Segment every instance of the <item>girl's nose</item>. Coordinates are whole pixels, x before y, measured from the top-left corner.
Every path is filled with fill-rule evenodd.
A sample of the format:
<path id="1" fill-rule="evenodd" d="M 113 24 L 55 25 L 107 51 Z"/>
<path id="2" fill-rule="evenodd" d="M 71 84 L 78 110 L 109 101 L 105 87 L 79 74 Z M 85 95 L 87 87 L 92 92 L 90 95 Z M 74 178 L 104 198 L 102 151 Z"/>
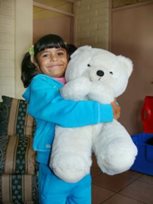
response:
<path id="1" fill-rule="evenodd" d="M 51 62 L 52 61 L 56 61 L 57 59 L 57 58 L 56 54 L 51 54 L 50 57 Z"/>

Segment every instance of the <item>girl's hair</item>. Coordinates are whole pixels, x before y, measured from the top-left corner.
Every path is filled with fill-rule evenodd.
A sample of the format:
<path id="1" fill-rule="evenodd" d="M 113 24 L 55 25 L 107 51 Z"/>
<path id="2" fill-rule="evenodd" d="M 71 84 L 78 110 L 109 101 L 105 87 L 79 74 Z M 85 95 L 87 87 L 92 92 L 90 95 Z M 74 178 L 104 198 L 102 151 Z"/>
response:
<path id="1" fill-rule="evenodd" d="M 68 49 L 66 44 L 65 44 L 63 39 L 59 36 L 54 34 L 48 34 L 39 39 L 34 45 L 33 52 L 34 50 L 33 57 L 35 62 L 37 62 L 37 54 L 42 51 L 46 49 L 47 48 L 64 48 L 67 52 L 69 56 L 69 54 Z M 24 57 L 22 61 L 21 68 L 21 79 L 23 83 L 24 87 L 27 87 L 30 83 L 33 77 L 37 74 L 38 74 L 36 67 L 36 65 L 32 62 L 30 53 L 28 52 L 27 52 Z"/>
<path id="2" fill-rule="evenodd" d="M 73 44 L 67 44 L 68 54 L 69 52 L 69 58 L 73 53 L 74 52 L 77 50 L 77 46 Z"/>

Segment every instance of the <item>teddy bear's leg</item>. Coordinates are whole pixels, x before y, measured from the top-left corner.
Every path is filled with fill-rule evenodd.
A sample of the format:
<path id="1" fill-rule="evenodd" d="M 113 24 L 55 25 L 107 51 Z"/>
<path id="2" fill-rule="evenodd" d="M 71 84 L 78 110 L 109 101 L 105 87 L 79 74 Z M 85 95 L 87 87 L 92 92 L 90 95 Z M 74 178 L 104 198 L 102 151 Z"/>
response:
<path id="1" fill-rule="evenodd" d="M 91 134 L 91 128 L 89 127 L 75 128 L 67 128 L 57 127 L 51 154 L 50 166 L 53 170 L 56 175 L 67 182 L 76 182 L 83 178 L 86 175 L 90 173 L 91 161 L 91 145 L 92 141 Z"/>
<path id="2" fill-rule="evenodd" d="M 96 155 L 98 164 L 102 171 L 110 175 L 121 173 L 128 170 L 132 165 L 134 162 L 135 158 L 137 154 L 137 149 L 131 138 L 129 134 L 126 130 L 118 121 L 114 120 L 112 123 L 104 124 L 101 133 L 95 138 L 94 143 L 94 151 Z"/>

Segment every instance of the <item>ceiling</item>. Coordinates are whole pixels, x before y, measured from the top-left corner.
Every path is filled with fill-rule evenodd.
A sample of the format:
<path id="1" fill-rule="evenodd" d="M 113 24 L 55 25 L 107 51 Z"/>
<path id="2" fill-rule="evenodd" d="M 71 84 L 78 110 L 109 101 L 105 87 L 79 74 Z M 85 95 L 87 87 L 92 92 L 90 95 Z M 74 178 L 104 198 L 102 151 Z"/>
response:
<path id="1" fill-rule="evenodd" d="M 71 3 L 72 4 L 76 2 L 77 1 L 79 0 L 33 0 L 33 2 L 37 2 L 45 5 L 51 6 L 55 5 L 57 7 L 64 4 Z"/>

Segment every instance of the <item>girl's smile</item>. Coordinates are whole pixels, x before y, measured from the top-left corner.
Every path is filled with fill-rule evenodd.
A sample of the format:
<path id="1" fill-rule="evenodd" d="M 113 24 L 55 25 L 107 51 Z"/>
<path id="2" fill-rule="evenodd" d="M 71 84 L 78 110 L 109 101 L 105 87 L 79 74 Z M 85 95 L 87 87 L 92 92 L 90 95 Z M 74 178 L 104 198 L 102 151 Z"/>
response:
<path id="1" fill-rule="evenodd" d="M 59 66 L 64 66 L 61 64 L 55 64 L 53 65 L 48 65 L 47 68 L 50 69 L 55 69 L 61 67 Z"/>

